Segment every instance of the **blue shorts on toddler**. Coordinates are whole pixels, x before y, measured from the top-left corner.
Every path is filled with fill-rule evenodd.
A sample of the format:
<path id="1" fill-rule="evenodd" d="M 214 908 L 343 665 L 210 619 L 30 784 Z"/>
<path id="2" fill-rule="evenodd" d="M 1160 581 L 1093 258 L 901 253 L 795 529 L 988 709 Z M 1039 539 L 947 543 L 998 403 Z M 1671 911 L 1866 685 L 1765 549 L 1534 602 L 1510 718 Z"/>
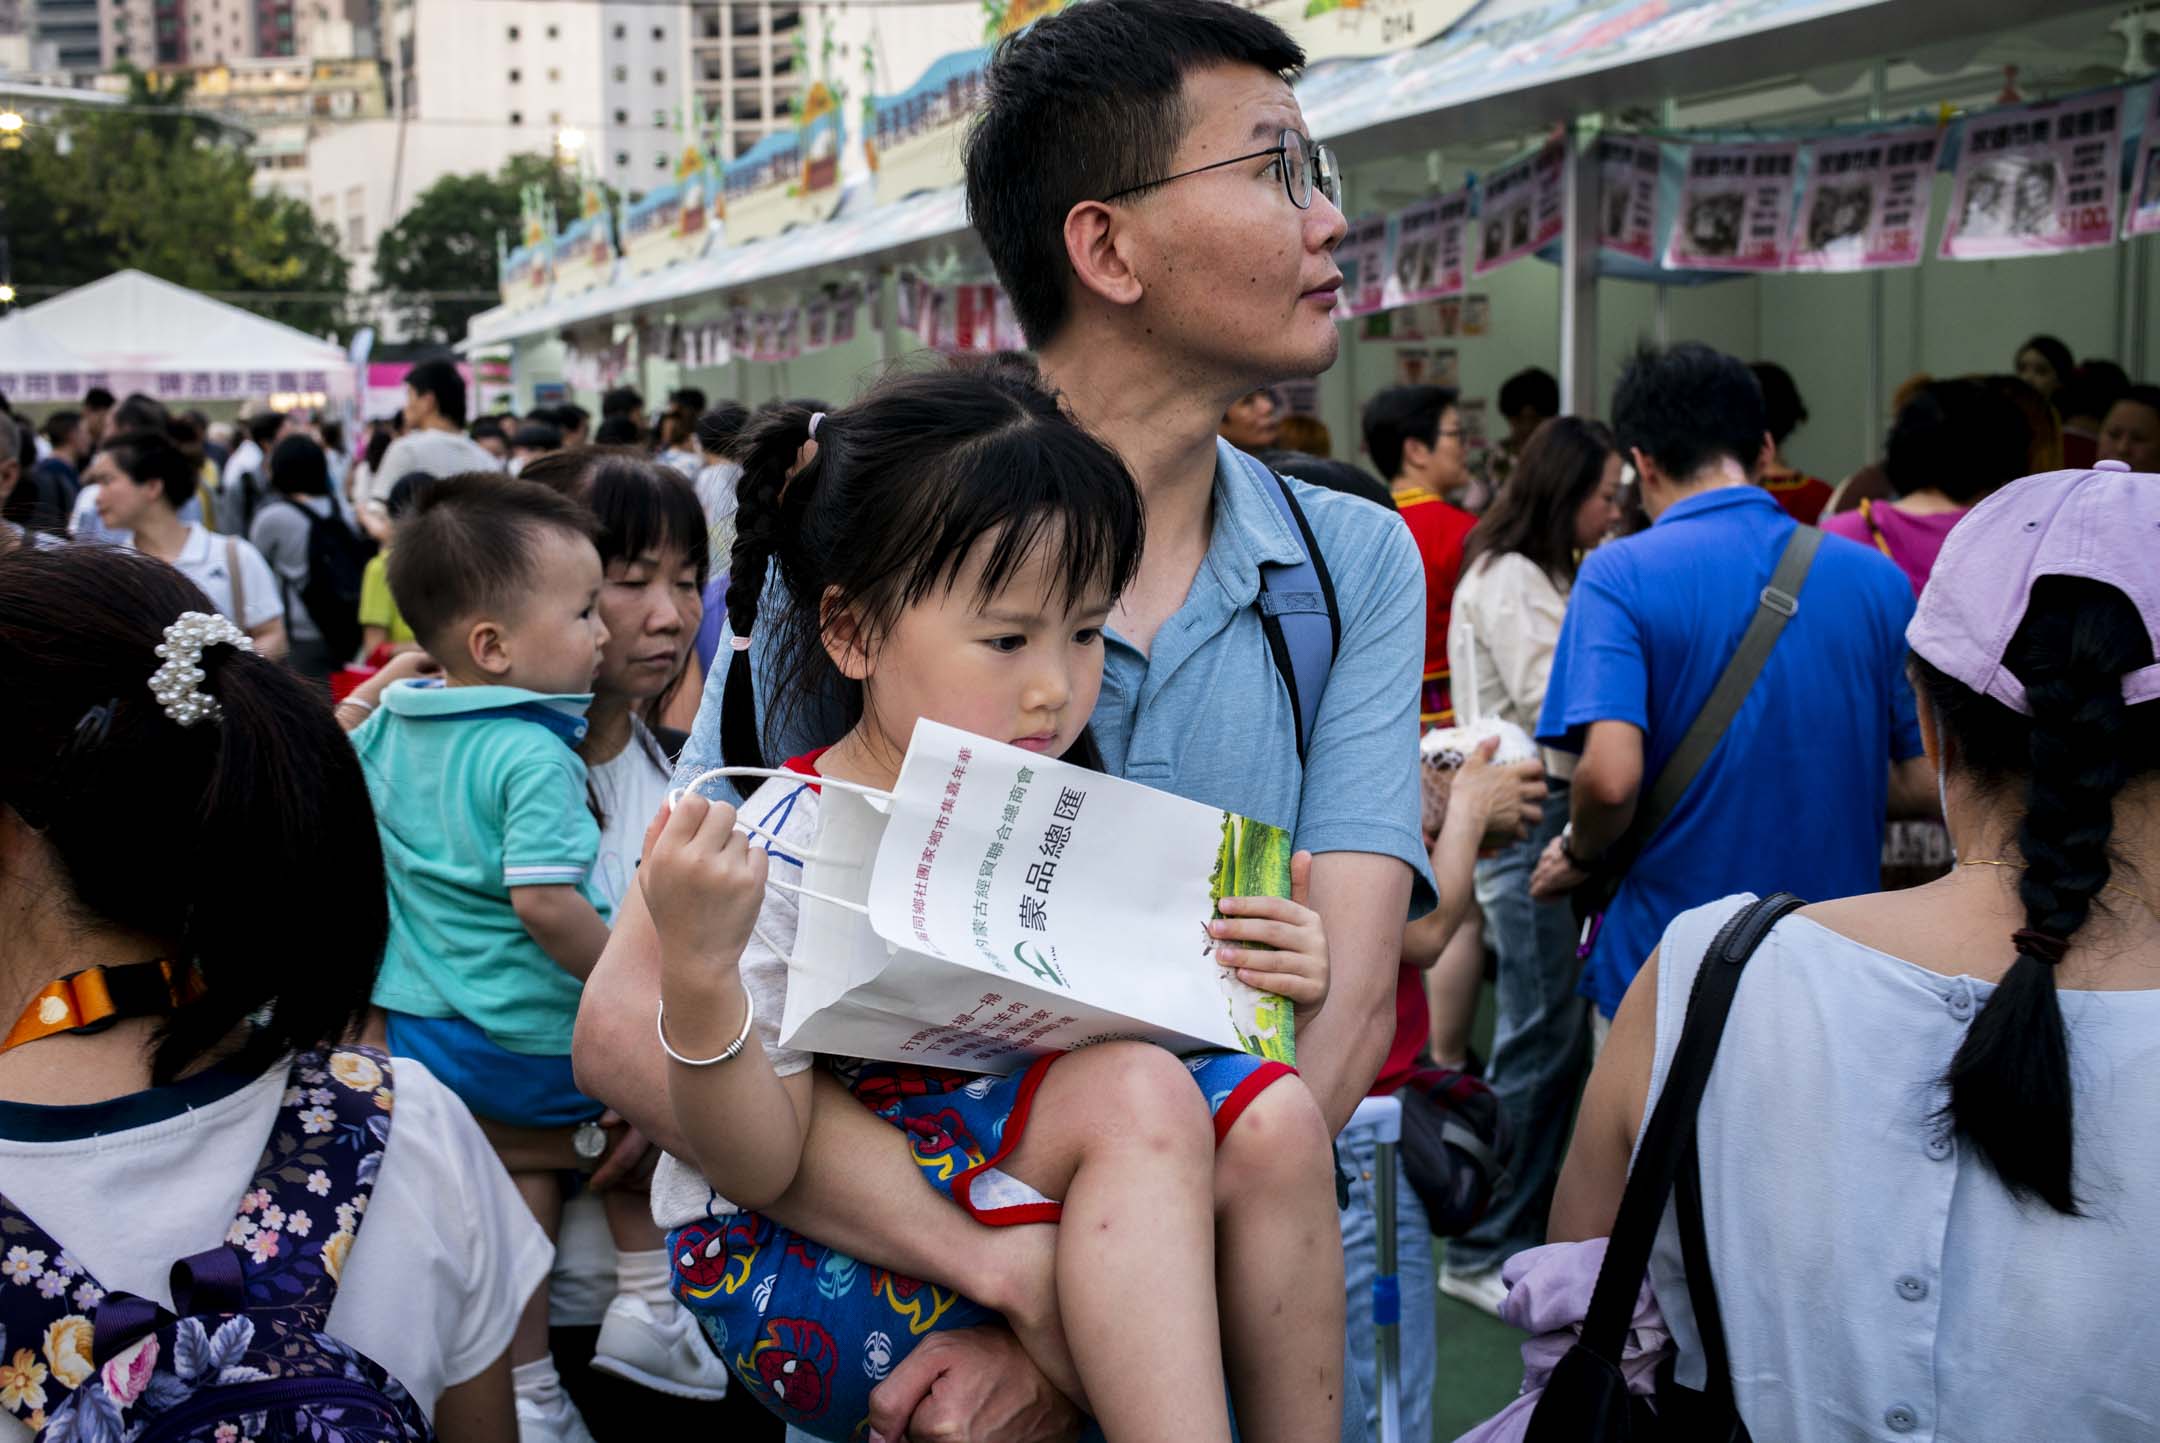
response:
<path id="1" fill-rule="evenodd" d="M 950 1290 L 873 1267 L 795 1233 L 754 1212 L 704 1218 L 668 1233 L 673 1293 L 697 1319 L 710 1346 L 760 1402 L 790 1424 L 823 1440 L 859 1440 L 866 1437 L 870 1394 L 895 1366 L 931 1333 L 969 1328 L 997 1320 L 997 1314 Z M 1035 1094 L 1058 1053 L 1010 1076 L 985 1076 L 880 1062 L 849 1063 L 840 1073 L 859 1101 L 909 1136 L 911 1152 L 926 1182 L 986 1225 L 1056 1222 L 1062 1207 L 998 1169 L 1022 1140 Z M 1217 1144 L 1254 1098 L 1293 1070 L 1283 1064 L 1241 1053 L 1205 1052 L 1183 1059 L 1214 1113 Z"/>
<path id="2" fill-rule="evenodd" d="M 598 1118 L 605 1109 L 602 1103 L 577 1091 L 570 1056 L 535 1056 L 511 1052 L 495 1044 L 480 1027 L 461 1018 L 424 1018 L 391 1011 L 388 1015 L 387 1051 L 420 1061 L 477 1116 L 513 1126 L 533 1128 L 563 1128 Z"/>

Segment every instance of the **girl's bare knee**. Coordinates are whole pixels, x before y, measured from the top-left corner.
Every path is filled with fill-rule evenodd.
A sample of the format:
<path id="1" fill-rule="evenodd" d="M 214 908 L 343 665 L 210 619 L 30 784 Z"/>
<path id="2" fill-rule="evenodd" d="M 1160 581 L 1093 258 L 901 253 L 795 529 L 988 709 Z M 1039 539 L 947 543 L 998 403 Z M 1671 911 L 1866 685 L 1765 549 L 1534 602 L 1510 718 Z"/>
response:
<path id="1" fill-rule="evenodd" d="M 1218 1196 L 1227 1197 L 1236 1192 L 1327 1175 L 1332 1167 L 1332 1140 L 1315 1099 L 1300 1078 L 1287 1075 L 1264 1089 L 1237 1117 L 1217 1147 Z"/>
<path id="2" fill-rule="evenodd" d="M 1213 1147 L 1212 1125 L 1206 1103 L 1188 1070 L 1176 1057 L 1154 1044 L 1121 1041 L 1096 1044 L 1060 1060 L 1052 1074 L 1065 1073 L 1066 1106 L 1080 1109 L 1090 1121 L 1090 1130 L 1102 1135 L 1129 1138 L 1144 1136 L 1155 1146 L 1180 1149 Z"/>

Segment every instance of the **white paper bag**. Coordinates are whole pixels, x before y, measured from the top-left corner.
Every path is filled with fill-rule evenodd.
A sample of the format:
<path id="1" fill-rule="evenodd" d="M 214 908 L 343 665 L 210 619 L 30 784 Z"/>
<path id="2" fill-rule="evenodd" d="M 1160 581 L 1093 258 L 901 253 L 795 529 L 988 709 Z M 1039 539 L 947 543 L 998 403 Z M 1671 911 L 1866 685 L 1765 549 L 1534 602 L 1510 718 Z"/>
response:
<path id="1" fill-rule="evenodd" d="M 1014 1071 L 1041 1055 L 1114 1038 L 1143 1038 L 1180 1053 L 1218 1047 L 1294 1061 L 1292 1011 L 1285 999 L 1247 986 L 1216 961 L 1206 926 L 1224 895 L 1287 895 L 1290 843 L 1281 829 L 924 720 L 919 726 L 889 802 L 827 786 L 821 796 L 819 837 L 807 861 L 781 1041 L 801 1050 L 999 1073 Z"/>

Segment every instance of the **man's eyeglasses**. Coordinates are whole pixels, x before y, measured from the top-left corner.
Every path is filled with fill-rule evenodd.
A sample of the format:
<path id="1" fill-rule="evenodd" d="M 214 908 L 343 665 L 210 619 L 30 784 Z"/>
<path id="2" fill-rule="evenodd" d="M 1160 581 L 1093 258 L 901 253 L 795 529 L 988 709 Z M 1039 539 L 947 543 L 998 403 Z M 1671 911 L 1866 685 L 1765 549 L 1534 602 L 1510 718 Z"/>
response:
<path id="1" fill-rule="evenodd" d="M 1285 192 L 1293 205 L 1302 210 L 1310 207 L 1315 190 L 1339 208 L 1341 199 L 1340 171 L 1333 151 L 1299 132 L 1285 128 L 1277 146 L 1220 161 L 1126 188 L 1101 198 L 1105 203 L 1202 173 L 1271 156 L 1276 157 Z"/>

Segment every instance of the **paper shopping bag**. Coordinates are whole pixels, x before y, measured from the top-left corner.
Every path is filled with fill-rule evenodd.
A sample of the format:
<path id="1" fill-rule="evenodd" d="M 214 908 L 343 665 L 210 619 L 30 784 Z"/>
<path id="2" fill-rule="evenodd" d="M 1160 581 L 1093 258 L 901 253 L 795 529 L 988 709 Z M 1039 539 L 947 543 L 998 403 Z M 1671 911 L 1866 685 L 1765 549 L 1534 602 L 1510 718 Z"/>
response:
<path id="1" fill-rule="evenodd" d="M 1251 988 L 1217 963 L 1206 926 L 1225 895 L 1288 895 L 1290 838 L 1279 828 L 927 721 L 919 724 L 891 799 L 876 802 L 831 787 L 822 795 L 819 838 L 804 867 L 801 914 L 781 1040 L 804 1050 L 992 1072 L 1014 1071 L 1042 1054 L 1118 1037 L 1149 1040 L 1181 1053 L 1217 1047 L 1294 1061 L 1292 1010 L 1283 998 Z"/>

